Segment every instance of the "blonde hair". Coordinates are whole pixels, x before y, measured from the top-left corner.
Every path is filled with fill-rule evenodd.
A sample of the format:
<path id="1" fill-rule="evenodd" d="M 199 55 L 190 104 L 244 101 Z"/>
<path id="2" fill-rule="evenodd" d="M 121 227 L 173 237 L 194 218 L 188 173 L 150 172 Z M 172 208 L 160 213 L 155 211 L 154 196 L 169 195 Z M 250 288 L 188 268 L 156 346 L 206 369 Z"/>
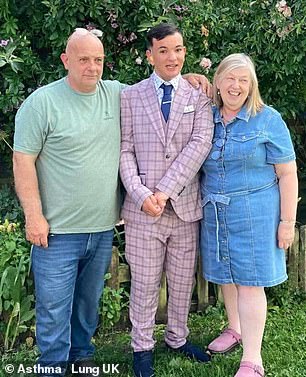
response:
<path id="1" fill-rule="evenodd" d="M 223 101 L 220 95 L 219 91 L 217 87 L 217 81 L 222 79 L 227 73 L 235 69 L 241 68 L 245 68 L 249 70 L 251 80 L 250 91 L 247 99 L 245 103 L 248 111 L 251 115 L 256 115 L 257 112 L 260 111 L 264 104 L 259 92 L 257 76 L 256 75 L 254 63 L 248 55 L 241 53 L 235 53 L 228 56 L 222 60 L 218 66 L 214 76 L 213 83 L 213 99 L 216 106 L 221 107 L 223 106 Z"/>

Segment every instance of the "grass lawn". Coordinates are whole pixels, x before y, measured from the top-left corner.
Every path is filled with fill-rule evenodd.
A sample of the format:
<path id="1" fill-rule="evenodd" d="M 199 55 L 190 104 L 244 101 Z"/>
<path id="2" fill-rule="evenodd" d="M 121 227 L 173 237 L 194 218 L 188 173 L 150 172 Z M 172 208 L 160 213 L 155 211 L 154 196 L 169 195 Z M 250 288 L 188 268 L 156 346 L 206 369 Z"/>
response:
<path id="1" fill-rule="evenodd" d="M 275 300 L 269 300 L 269 311 L 263 345 L 263 356 L 266 373 L 266 377 L 306 377 L 306 300 L 304 295 L 295 294 L 284 298 L 279 292 L 279 297 Z M 242 352 L 241 348 L 226 356 L 215 356 L 210 364 L 202 364 L 188 360 L 182 357 L 167 351 L 163 342 L 164 325 L 157 325 L 155 335 L 157 342 L 155 353 L 155 365 L 156 377 L 233 377 L 238 368 Z M 132 354 L 129 344 L 130 340 L 129 331 L 125 331 L 114 331 L 105 335 L 98 334 L 95 338 L 95 343 L 97 348 L 95 357 L 97 364 L 107 368 L 107 364 L 119 364 L 120 377 L 133 377 L 131 366 Z M 189 322 L 190 332 L 190 339 L 195 343 L 204 347 L 213 339 L 226 324 L 223 307 L 220 303 L 217 307 L 209 307 L 204 314 L 191 314 Z M 4 373 L 4 365 L 11 362 L 14 366 L 25 362 L 29 365 L 33 365 L 36 355 L 35 348 L 28 348 L 24 345 L 16 352 L 7 354 L 2 356 L 2 365 L 0 365 L 0 376 L 10 376 Z M 18 374 L 10 374 L 11 376 L 22 377 Z M 119 374 L 108 374 L 104 373 L 103 376 Z"/>

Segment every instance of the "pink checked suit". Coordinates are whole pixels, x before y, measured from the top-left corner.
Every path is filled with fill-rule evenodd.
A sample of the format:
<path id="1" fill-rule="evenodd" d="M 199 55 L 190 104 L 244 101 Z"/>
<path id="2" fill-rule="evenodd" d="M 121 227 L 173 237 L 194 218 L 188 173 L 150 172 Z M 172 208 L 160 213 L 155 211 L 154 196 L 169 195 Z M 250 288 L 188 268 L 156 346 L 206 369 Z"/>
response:
<path id="1" fill-rule="evenodd" d="M 127 192 L 122 211 L 122 216 L 125 222 L 126 248 L 126 256 L 131 272 L 130 319 L 132 323 L 132 346 L 135 351 L 151 350 L 154 346 L 153 334 L 162 271 L 166 271 L 168 290 L 168 322 L 164 340 L 174 349 L 185 344 L 188 333 L 187 322 L 191 298 L 198 245 L 198 228 L 202 213 L 198 172 L 211 147 L 213 125 L 210 101 L 201 91 L 193 88 L 181 77 L 173 98 L 168 123 L 164 121 L 152 77 L 123 90 L 121 97 L 121 125 L 122 129 L 120 171 L 121 178 Z M 157 190 L 166 193 L 170 198 L 161 217 L 152 217 L 141 210 L 144 200 Z"/>

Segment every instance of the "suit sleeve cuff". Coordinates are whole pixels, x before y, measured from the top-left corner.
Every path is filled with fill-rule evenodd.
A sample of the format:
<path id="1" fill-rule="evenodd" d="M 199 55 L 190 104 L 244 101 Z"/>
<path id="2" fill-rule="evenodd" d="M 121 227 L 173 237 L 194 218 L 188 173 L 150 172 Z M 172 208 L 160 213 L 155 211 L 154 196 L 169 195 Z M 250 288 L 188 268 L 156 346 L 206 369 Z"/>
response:
<path id="1" fill-rule="evenodd" d="M 153 194 L 147 187 L 143 186 L 140 186 L 142 187 L 136 189 L 131 195 L 132 199 L 136 205 L 137 209 L 141 210 L 143 203 L 145 199 Z"/>
<path id="2" fill-rule="evenodd" d="M 160 182 L 156 187 L 156 189 L 166 194 L 171 200 L 176 201 L 178 200 L 180 195 L 184 189 L 186 187 L 181 187 L 181 190 L 170 190 L 169 187 L 168 187 L 164 185 Z M 177 186 L 176 189 L 179 189 Z"/>

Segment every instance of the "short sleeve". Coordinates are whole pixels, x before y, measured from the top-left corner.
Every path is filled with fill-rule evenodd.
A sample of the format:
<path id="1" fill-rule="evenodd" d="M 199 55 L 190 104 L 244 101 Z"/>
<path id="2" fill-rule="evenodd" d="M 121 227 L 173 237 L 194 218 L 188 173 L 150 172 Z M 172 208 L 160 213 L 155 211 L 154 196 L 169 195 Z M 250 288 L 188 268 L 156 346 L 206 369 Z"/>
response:
<path id="1" fill-rule="evenodd" d="M 123 92 L 121 91 L 130 85 L 125 84 L 120 82 L 119 85 L 120 83 L 120 92 Z"/>
<path id="2" fill-rule="evenodd" d="M 119 93 L 121 93 L 123 89 L 124 89 L 129 86 L 129 85 L 122 83 L 117 80 L 103 80 L 104 83 L 107 83 L 118 90 L 119 90 Z"/>
<path id="3" fill-rule="evenodd" d="M 42 149 L 45 138 L 45 134 L 46 122 L 43 117 L 40 111 L 36 109 L 37 105 L 33 108 L 33 101 L 31 96 L 27 98 L 18 111 L 15 118 L 14 150 L 20 152 L 33 155 L 38 155 Z"/>
<path id="4" fill-rule="evenodd" d="M 286 163 L 290 161 L 295 160 L 295 154 L 292 142 L 288 128 L 286 124 L 279 113 L 273 110 L 266 129 L 267 133 L 267 138 L 268 140 L 266 146 L 267 153 L 266 154 L 267 163 L 274 164 Z"/>

